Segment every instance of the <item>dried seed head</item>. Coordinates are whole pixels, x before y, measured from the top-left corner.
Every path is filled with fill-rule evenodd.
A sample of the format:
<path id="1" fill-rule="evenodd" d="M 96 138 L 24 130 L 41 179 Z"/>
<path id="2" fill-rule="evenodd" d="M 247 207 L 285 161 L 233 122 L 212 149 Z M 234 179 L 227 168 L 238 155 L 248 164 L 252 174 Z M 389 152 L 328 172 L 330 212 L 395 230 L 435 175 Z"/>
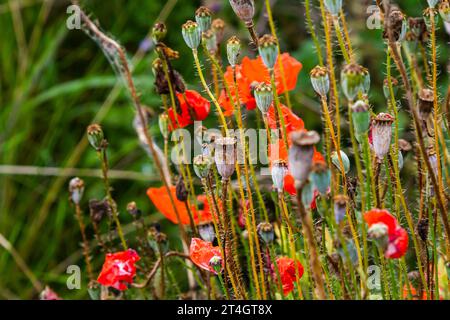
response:
<path id="1" fill-rule="evenodd" d="M 348 173 L 350 169 L 350 161 L 348 157 L 344 151 L 340 150 L 340 154 L 344 168 L 345 173 Z M 333 151 L 331 154 L 331 159 L 333 164 L 338 170 L 342 172 L 341 169 L 342 169 L 340 164 L 339 157 L 336 151 Z"/>
<path id="2" fill-rule="evenodd" d="M 200 224 L 198 227 L 199 234 L 201 238 L 205 241 L 211 242 L 212 243 L 215 239 L 216 236 L 215 233 L 214 225 L 210 223 L 203 223 L 205 224 Z"/>
<path id="3" fill-rule="evenodd" d="M 273 95 L 272 88 L 270 85 L 263 82 L 264 83 L 260 83 L 255 87 L 254 91 L 254 95 L 258 109 L 260 110 L 263 115 L 266 115 L 273 101 Z"/>
<path id="4" fill-rule="evenodd" d="M 88 140 L 91 145 L 94 149 L 98 151 L 102 150 L 105 146 L 104 136 L 103 131 L 100 125 L 98 124 L 93 124 L 87 127 L 87 134 Z"/>
<path id="5" fill-rule="evenodd" d="M 84 182 L 83 180 L 77 177 L 74 178 L 69 181 L 69 189 L 70 199 L 74 204 L 79 205 L 83 195 L 85 187 Z"/>
<path id="6" fill-rule="evenodd" d="M 271 35 L 267 34 L 266 34 L 259 39 L 259 45 L 258 50 L 261 57 L 265 66 L 269 69 L 273 69 L 277 60 L 278 54 L 278 50 L 276 38 Z"/>
<path id="7" fill-rule="evenodd" d="M 334 214 L 336 223 L 338 224 L 345 219 L 346 215 L 346 211 L 347 207 L 348 197 L 344 195 L 336 195 L 334 198 Z"/>
<path id="8" fill-rule="evenodd" d="M 282 192 L 284 187 L 284 180 L 286 176 L 288 173 L 288 166 L 286 161 L 284 160 L 277 160 L 279 161 L 274 161 L 272 165 L 271 174 L 274 187 L 277 191 L 278 192 Z"/>
<path id="9" fill-rule="evenodd" d="M 324 3 L 326 9 L 330 14 L 334 16 L 338 16 L 342 8 L 342 0 L 325 0 Z"/>
<path id="10" fill-rule="evenodd" d="M 210 156 L 206 155 L 197 155 L 193 160 L 193 162 L 194 170 L 196 174 L 200 179 L 204 179 L 207 178 L 210 172 L 213 161 Z"/>
<path id="11" fill-rule="evenodd" d="M 408 18 L 409 29 L 410 29 L 415 39 L 421 42 L 422 43 L 426 42 L 428 39 L 428 35 L 426 23 L 424 19 L 425 18 L 415 18 L 409 17 L 411 18 Z"/>
<path id="12" fill-rule="evenodd" d="M 243 22 L 247 24 L 251 24 L 255 13 L 255 9 L 254 2 L 253 0 L 229 0 L 232 8 L 235 13 Z"/>
<path id="13" fill-rule="evenodd" d="M 311 83 L 315 91 L 319 96 L 323 97 L 327 95 L 329 91 L 330 87 L 329 75 L 328 70 L 326 67 L 317 66 L 311 70 L 310 75 Z"/>
<path id="14" fill-rule="evenodd" d="M 176 196 L 177 200 L 183 202 L 187 201 L 188 197 L 188 192 L 186 186 L 182 177 L 180 177 L 176 185 Z"/>
<path id="15" fill-rule="evenodd" d="M 274 230 L 273 225 L 267 222 L 262 222 L 257 226 L 257 230 L 258 234 L 260 237 L 267 245 L 272 243 L 274 240 Z"/>
<path id="16" fill-rule="evenodd" d="M 237 143 L 236 138 L 232 137 L 220 137 L 215 140 L 215 161 L 218 173 L 219 173 L 223 180 L 228 180 L 233 174 L 235 170 L 236 160 L 237 156 L 236 149 Z"/>
<path id="17" fill-rule="evenodd" d="M 445 22 L 450 23 L 450 1 L 446 0 L 447 1 L 442 1 L 439 5 L 439 12 L 442 18 Z"/>
<path id="18" fill-rule="evenodd" d="M 161 114 L 160 113 L 158 120 L 159 128 L 161 133 L 165 140 L 169 138 L 169 118 L 167 114 L 165 113 Z"/>
<path id="19" fill-rule="evenodd" d="M 428 218 L 424 217 L 423 217 L 418 221 L 417 228 L 417 232 L 419 236 L 423 242 L 426 242 L 428 238 L 429 225 L 429 221 Z"/>
<path id="20" fill-rule="evenodd" d="M 314 131 L 306 131 L 302 130 L 292 132 L 290 136 L 293 145 L 289 149 L 289 167 L 290 171 L 296 182 L 299 186 L 303 185 L 307 180 L 311 170 L 313 160 L 314 150 L 314 145 L 320 141 L 320 137 L 318 133 Z"/>
<path id="21" fill-rule="evenodd" d="M 215 33 L 211 30 L 206 30 L 208 31 L 203 32 L 202 38 L 202 42 L 206 48 L 211 54 L 215 54 L 217 51 L 217 42 Z"/>
<path id="22" fill-rule="evenodd" d="M 358 100 L 357 102 L 353 104 L 351 108 L 352 110 L 352 117 L 356 135 L 360 136 L 364 134 L 368 131 L 370 124 L 370 118 L 369 105 L 363 101 L 362 100 Z"/>
<path id="23" fill-rule="evenodd" d="M 112 211 L 107 200 L 97 200 L 93 199 L 89 201 L 89 204 L 90 214 L 91 220 L 95 223 L 100 223 L 103 217 L 108 216 L 112 216 Z"/>
<path id="24" fill-rule="evenodd" d="M 387 77 L 383 82 L 383 92 L 386 99 L 389 99 L 390 97 L 389 80 Z M 399 84 L 397 79 L 393 77 L 391 77 L 391 84 L 393 89 L 394 97 L 397 95 L 398 89 L 398 84 Z"/>
<path id="25" fill-rule="evenodd" d="M 397 8 L 394 8 L 390 11 L 389 16 L 389 23 L 391 27 L 392 31 L 393 39 L 394 41 L 399 42 L 403 41 L 406 35 L 407 29 L 407 22 L 404 14 Z M 383 35 L 384 39 L 388 39 L 389 37 L 387 30 L 384 30 Z"/>
<path id="26" fill-rule="evenodd" d="M 312 164 L 312 171 L 310 176 L 313 183 L 321 195 L 326 195 L 330 186 L 331 182 L 331 173 L 328 167 L 324 161 L 318 161 Z"/>
<path id="27" fill-rule="evenodd" d="M 390 114 L 384 113 L 379 113 L 375 118 L 372 123 L 372 130 L 373 148 L 379 162 L 383 161 L 384 158 L 389 151 L 390 143 L 391 145 L 392 131 L 392 123 L 394 122 L 394 118 Z"/>
<path id="28" fill-rule="evenodd" d="M 234 67 L 238 64 L 238 60 L 241 53 L 241 42 L 236 36 L 232 36 L 227 42 L 227 56 L 229 63 L 232 67 Z"/>
<path id="29" fill-rule="evenodd" d="M 198 24 L 200 28 L 201 32 L 205 32 L 210 29 L 212 22 L 212 14 L 210 10 L 206 7 L 205 6 L 201 6 L 196 10 L 195 17 L 196 21 Z"/>
<path id="30" fill-rule="evenodd" d="M 189 47 L 193 50 L 197 49 L 200 44 L 201 40 L 201 31 L 199 25 L 195 22 L 194 22 L 190 20 L 183 24 L 182 27 L 182 33 L 184 40 L 188 46 Z"/>
<path id="31" fill-rule="evenodd" d="M 163 40 L 165 37 L 167 33 L 167 28 L 165 24 L 163 23 L 155 23 L 155 24 L 152 29 L 152 37 L 155 43 L 157 43 Z"/>
<path id="32" fill-rule="evenodd" d="M 357 96 L 359 92 L 363 91 L 363 84 L 364 80 L 365 72 L 363 67 L 355 63 L 351 63 L 346 65 L 342 68 L 341 75 L 341 84 L 342 90 L 349 101 L 353 101 Z"/>
<path id="33" fill-rule="evenodd" d="M 211 29 L 215 34 L 216 35 L 216 39 L 218 44 L 222 42 L 224 34 L 225 26 L 225 22 L 221 19 L 214 19 L 212 22 Z"/>
<path id="34" fill-rule="evenodd" d="M 399 139 L 398 141 L 398 145 L 399 149 L 403 152 L 407 152 L 411 150 L 412 148 L 412 144 L 407 141 L 403 139 Z"/>
<path id="35" fill-rule="evenodd" d="M 434 100 L 434 94 L 432 90 L 430 89 L 424 88 L 419 91 L 418 96 L 418 108 L 421 119 L 426 120 L 432 111 L 433 110 Z"/>

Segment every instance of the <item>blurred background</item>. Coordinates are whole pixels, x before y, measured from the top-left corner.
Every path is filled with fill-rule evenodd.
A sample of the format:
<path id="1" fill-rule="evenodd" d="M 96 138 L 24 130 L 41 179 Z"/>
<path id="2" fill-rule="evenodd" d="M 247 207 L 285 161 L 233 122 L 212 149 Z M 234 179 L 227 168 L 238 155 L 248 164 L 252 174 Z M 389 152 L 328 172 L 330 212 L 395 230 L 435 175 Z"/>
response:
<path id="1" fill-rule="evenodd" d="M 82 290 L 68 290 L 66 268 L 72 264 L 84 265 L 79 244 L 81 239 L 73 208 L 68 201 L 67 183 L 72 176 L 79 176 L 85 180 L 86 188 L 82 209 L 88 214 L 88 199 L 101 199 L 104 194 L 102 181 L 98 177 L 99 162 L 93 149 L 88 146 L 85 131 L 87 126 L 95 121 L 101 123 L 109 143 L 109 160 L 113 172 L 112 187 L 126 231 L 130 229 L 132 220 L 125 211 L 127 202 L 135 201 L 149 221 L 160 221 L 165 232 L 176 234 L 177 229 L 155 210 L 145 193 L 148 186 L 159 186 L 160 182 L 149 158 L 140 147 L 132 126 L 134 114 L 128 97 L 98 46 L 79 30 L 69 30 L 66 26 L 68 0 L 0 0 L 0 28 L 1 32 L 0 53 L 0 299 L 36 298 L 40 289 L 47 284 L 65 298 L 87 298 L 84 276 Z M 194 71 L 191 55 L 181 36 L 180 26 L 188 19 L 193 19 L 196 8 L 203 4 L 208 6 L 227 23 L 225 39 L 236 34 L 242 39 L 248 39 L 247 33 L 232 11 L 227 0 L 196 1 L 192 0 L 92 0 L 80 2 L 84 10 L 101 24 L 102 29 L 123 45 L 134 68 L 134 76 L 144 104 L 156 111 L 160 110 L 161 100 L 154 90 L 151 63 L 155 57 L 150 39 L 146 37 L 155 21 L 166 21 L 169 31 L 166 43 L 180 52 L 181 58 L 173 62 L 174 67 L 182 74 L 190 88 L 201 90 Z M 314 47 L 306 28 L 303 0 L 272 0 L 275 19 L 282 48 L 303 63 L 297 89 L 291 94 L 295 112 L 303 118 L 308 128 L 321 131 L 320 109 L 309 82 L 309 72 L 318 62 Z M 375 1 L 344 1 L 352 39 L 361 63 L 370 69 L 372 80 L 371 102 L 376 110 L 385 110 L 386 104 L 382 91 L 385 59 L 381 30 L 367 29 L 368 7 Z M 439 60 L 441 76 L 439 85 L 442 96 L 448 84 L 447 64 L 449 55 L 448 36 L 441 24 L 438 33 L 440 51 Z M 419 16 L 426 5 L 426 0 L 403 0 L 396 3 L 410 16 Z M 257 30 L 261 35 L 268 30 L 263 1 L 256 0 L 258 7 Z M 322 39 L 323 34 L 318 21 L 317 0 L 312 2 L 312 15 L 316 30 Z M 408 115 L 402 112 L 401 134 L 407 135 L 409 128 Z M 150 127 L 160 145 L 158 125 L 154 118 Z M 103 255 L 97 255 L 93 261 L 98 271 L 103 260 Z M 246 46 L 244 53 L 255 56 Z"/>

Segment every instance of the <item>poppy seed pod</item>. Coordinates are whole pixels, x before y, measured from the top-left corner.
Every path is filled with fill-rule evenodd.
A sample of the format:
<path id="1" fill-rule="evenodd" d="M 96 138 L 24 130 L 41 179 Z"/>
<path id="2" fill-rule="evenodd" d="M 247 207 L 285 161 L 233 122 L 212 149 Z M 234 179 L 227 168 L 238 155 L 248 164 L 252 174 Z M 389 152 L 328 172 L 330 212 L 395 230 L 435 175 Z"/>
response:
<path id="1" fill-rule="evenodd" d="M 435 8 L 435 7 L 439 1 L 440 0 L 427 0 L 427 2 L 430 8 Z"/>
<path id="2" fill-rule="evenodd" d="M 389 81 L 386 77 L 383 82 L 383 92 L 386 99 L 390 99 L 390 94 Z M 395 78 L 391 77 L 391 83 L 393 91 L 394 97 L 397 95 L 398 89 L 398 80 Z"/>
<path id="3" fill-rule="evenodd" d="M 188 192 L 185 184 L 183 178 L 180 177 L 176 185 L 176 196 L 177 200 L 183 202 L 187 201 L 188 197 Z"/>
<path id="4" fill-rule="evenodd" d="M 422 120 L 427 120 L 433 109 L 434 101 L 434 94 L 432 90 L 425 88 L 424 88 L 419 91 L 418 96 L 418 106 L 419 114 Z"/>
<path id="5" fill-rule="evenodd" d="M 368 104 L 361 100 L 358 100 L 357 102 L 353 104 L 351 108 L 352 112 L 353 125 L 354 125 L 355 132 L 357 136 L 360 136 L 364 134 L 368 131 L 370 124 L 370 117 L 369 108 Z"/>
<path id="6" fill-rule="evenodd" d="M 88 140 L 91 145 L 95 150 L 99 151 L 105 147 L 104 136 L 103 131 L 100 125 L 98 124 L 93 124 L 87 127 L 87 134 Z"/>
<path id="7" fill-rule="evenodd" d="M 442 1 L 439 6 L 439 12 L 442 18 L 445 22 L 450 23 L 450 1 L 446 0 L 448 1 Z"/>
<path id="8" fill-rule="evenodd" d="M 210 10 L 206 7 L 205 6 L 201 6 L 196 10 L 195 15 L 195 19 L 200 28 L 201 32 L 205 32 L 210 29 L 212 22 L 212 14 Z"/>
<path id="9" fill-rule="evenodd" d="M 209 262 L 210 267 L 218 274 L 221 273 L 222 267 L 222 258 L 219 256 L 216 255 L 212 257 Z"/>
<path id="10" fill-rule="evenodd" d="M 161 133 L 165 140 L 169 138 L 169 118 L 167 114 L 164 113 L 159 115 L 158 120 L 159 128 Z"/>
<path id="11" fill-rule="evenodd" d="M 93 199 L 89 201 L 89 204 L 90 214 L 91 220 L 95 223 L 100 223 L 103 217 L 108 216 L 112 216 L 112 211 L 107 200 L 101 200 L 101 201 Z"/>
<path id="12" fill-rule="evenodd" d="M 214 19 L 212 22 L 211 29 L 214 33 L 216 37 L 216 40 L 218 44 L 222 42 L 224 34 L 225 26 L 225 22 L 221 19 L 217 18 L 219 19 Z"/>
<path id="13" fill-rule="evenodd" d="M 346 97 L 349 101 L 353 101 L 357 96 L 359 92 L 363 90 L 364 74 L 364 68 L 356 63 L 351 63 L 346 65 L 342 68 L 341 75 L 341 84 L 342 90 Z"/>
<path id="14" fill-rule="evenodd" d="M 241 42 L 236 36 L 232 36 L 227 42 L 227 56 L 229 63 L 232 67 L 234 67 L 238 64 L 238 60 L 241 53 Z"/>
<path id="15" fill-rule="evenodd" d="M 408 20 L 409 28 L 413 34 L 415 39 L 423 43 L 424 42 L 428 40 L 428 35 L 426 23 L 424 19 L 425 18 L 413 18 L 409 17 Z"/>
<path id="16" fill-rule="evenodd" d="M 85 187 L 84 182 L 83 180 L 77 177 L 74 178 L 69 181 L 69 187 L 70 199 L 74 204 L 79 205 L 83 195 Z"/>
<path id="17" fill-rule="evenodd" d="M 233 174 L 235 170 L 236 160 L 237 156 L 236 151 L 236 146 L 237 142 L 234 137 L 222 137 L 216 139 L 215 144 L 215 161 L 218 173 L 219 173 L 223 180 L 228 180 Z"/>
<path id="18" fill-rule="evenodd" d="M 163 40 L 165 37 L 167 33 L 167 28 L 165 24 L 163 23 L 157 23 L 153 26 L 152 31 L 152 39 L 157 43 Z"/>
<path id="19" fill-rule="evenodd" d="M 236 15 L 245 23 L 248 24 L 252 23 L 252 19 L 253 19 L 255 12 L 254 1 L 252 0 L 229 0 L 231 6 Z"/>
<path id="20" fill-rule="evenodd" d="M 394 8 L 390 11 L 389 16 L 389 23 L 392 29 L 393 40 L 396 42 L 400 42 L 404 40 L 406 35 L 407 29 L 407 22 L 404 14 L 397 8 Z M 387 30 L 384 30 L 383 35 L 384 39 L 388 39 L 389 37 Z"/>
<path id="21" fill-rule="evenodd" d="M 286 176 L 288 173 L 288 166 L 286 161 L 284 160 L 273 161 L 275 162 L 272 165 L 271 174 L 274 187 L 275 188 L 277 192 L 282 192 L 284 187 L 284 180 Z"/>
<path id="22" fill-rule="evenodd" d="M 314 145 L 320 141 L 320 135 L 315 131 L 307 131 L 301 130 L 299 131 L 295 131 L 290 134 L 292 145 L 289 149 L 289 153 L 288 157 L 289 161 L 289 169 L 297 184 L 302 185 L 306 182 L 310 173 L 312 165 L 314 152 Z"/>
<path id="23" fill-rule="evenodd" d="M 392 125 L 394 118 L 390 114 L 384 113 L 379 113 L 375 118 L 372 123 L 372 132 L 373 148 L 379 162 L 382 162 L 384 158 L 389 151 L 390 143 L 391 145 L 392 129 Z"/>
<path id="24" fill-rule="evenodd" d="M 273 242 L 274 240 L 274 230 L 273 225 L 267 222 L 262 222 L 257 226 L 257 230 L 258 234 L 263 241 L 267 244 L 269 244 Z"/>
<path id="25" fill-rule="evenodd" d="M 329 91 L 330 87 L 329 75 L 328 70 L 326 67 L 317 66 L 311 70 L 310 75 L 311 83 L 313 87 L 313 88 L 318 95 L 322 97 L 327 95 Z"/>
<path id="26" fill-rule="evenodd" d="M 338 16 L 342 8 L 342 0 L 324 0 L 324 4 L 326 9 L 330 14 L 334 16 Z"/>
<path id="27" fill-rule="evenodd" d="M 267 34 L 265 35 L 259 39 L 259 45 L 258 50 L 261 57 L 265 66 L 269 69 L 273 69 L 277 60 L 278 54 L 278 50 L 276 38 L 271 35 Z"/>
<path id="28" fill-rule="evenodd" d="M 330 186 L 331 180 L 331 173 L 329 169 L 324 161 L 316 161 L 312 166 L 312 171 L 310 176 L 311 180 L 321 195 L 326 195 Z"/>
<path id="29" fill-rule="evenodd" d="M 207 178 L 210 172 L 213 162 L 210 156 L 204 155 L 199 155 L 195 157 L 194 156 L 193 163 L 194 170 L 196 174 L 200 179 L 204 179 Z"/>
<path id="30" fill-rule="evenodd" d="M 263 82 L 257 85 L 254 90 L 254 98 L 255 96 L 256 105 L 263 115 L 266 115 L 273 101 L 273 92 L 271 86 Z"/>
<path id="31" fill-rule="evenodd" d="M 346 215 L 346 211 L 347 207 L 348 197 L 344 195 L 336 195 L 334 198 L 334 215 L 336 223 L 339 224 L 345 219 Z"/>
<path id="32" fill-rule="evenodd" d="M 193 50 L 196 50 L 200 44 L 201 40 L 201 31 L 199 25 L 195 22 L 194 22 L 190 20 L 183 24 L 182 27 L 182 33 L 184 40 L 188 46 L 189 47 Z"/>
<path id="33" fill-rule="evenodd" d="M 340 150 L 340 154 L 344 168 L 345 173 L 348 173 L 350 169 L 350 161 L 348 157 L 344 151 Z M 332 162 L 336 167 L 338 169 L 341 171 L 341 167 L 338 155 L 336 151 L 333 151 L 331 154 L 331 158 Z"/>
<path id="34" fill-rule="evenodd" d="M 215 234 L 214 225 L 210 223 L 203 223 L 198 226 L 198 229 L 200 237 L 205 241 L 211 242 L 212 243 L 215 239 L 216 235 Z"/>
<path id="35" fill-rule="evenodd" d="M 203 32 L 202 37 L 202 42 L 205 47 L 211 54 L 215 54 L 217 51 L 217 42 L 215 34 L 210 30 L 206 30 L 208 31 Z"/>

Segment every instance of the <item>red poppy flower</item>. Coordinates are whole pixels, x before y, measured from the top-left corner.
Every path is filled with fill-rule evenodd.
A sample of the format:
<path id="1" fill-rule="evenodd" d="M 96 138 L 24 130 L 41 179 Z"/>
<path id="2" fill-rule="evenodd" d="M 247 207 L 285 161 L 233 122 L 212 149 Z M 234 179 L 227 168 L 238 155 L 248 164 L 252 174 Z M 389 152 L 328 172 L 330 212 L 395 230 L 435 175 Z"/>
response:
<path id="1" fill-rule="evenodd" d="M 280 278 L 282 283 L 283 291 L 284 295 L 287 295 L 294 290 L 294 282 L 301 278 L 304 272 L 304 269 L 302 265 L 299 261 L 295 261 L 288 257 L 279 257 L 276 261 Z M 272 270 L 274 267 L 272 264 Z M 276 272 L 275 275 L 277 277 Z"/>
<path id="2" fill-rule="evenodd" d="M 384 224 L 387 228 L 388 241 L 388 245 L 385 252 L 385 256 L 388 258 L 395 259 L 403 257 L 407 251 L 409 239 L 406 230 L 401 227 L 395 217 L 390 214 L 387 210 L 373 209 L 364 214 L 364 218 L 370 229 L 372 225 L 380 223 Z"/>
<path id="3" fill-rule="evenodd" d="M 190 257 L 193 263 L 199 267 L 203 269 L 211 272 L 216 274 L 215 270 L 210 266 L 210 260 L 216 256 L 222 258 L 220 248 L 213 246 L 211 242 L 204 241 L 198 238 L 192 238 L 190 246 Z"/>
<path id="4" fill-rule="evenodd" d="M 304 124 L 303 120 L 299 117 L 291 110 L 287 107 L 283 105 L 280 105 L 281 114 L 283 115 L 284 124 L 286 129 L 286 134 L 288 135 L 288 139 L 291 132 L 300 130 L 304 130 Z M 273 129 L 277 129 L 276 118 L 276 113 L 275 115 L 276 110 L 275 106 L 270 106 L 268 113 L 268 122 L 269 128 Z M 280 119 L 280 125 L 282 124 Z"/>
<path id="5" fill-rule="evenodd" d="M 181 115 L 176 113 L 173 107 L 168 109 L 168 114 L 171 121 L 171 129 L 183 128 L 193 123 L 195 120 L 198 121 L 204 120 L 208 115 L 210 111 L 210 105 L 209 101 L 202 97 L 198 92 L 191 90 L 186 90 L 185 92 L 186 100 L 183 94 L 179 93 L 176 94 L 180 104 L 181 111 Z"/>
<path id="6" fill-rule="evenodd" d="M 236 65 L 236 83 L 238 87 L 239 99 L 239 104 L 245 105 L 248 110 L 252 110 L 256 108 L 256 103 L 253 94 L 253 85 L 262 82 L 270 83 L 270 75 L 268 70 L 263 63 L 261 58 L 252 59 L 244 57 L 241 65 Z M 275 81 L 278 95 L 296 88 L 298 75 L 302 68 L 302 64 L 292 57 L 287 53 L 283 53 L 278 59 L 275 68 Z M 231 116 L 234 111 L 233 107 L 224 89 L 220 94 L 219 103 L 224 109 L 225 116 Z M 234 101 L 236 98 L 234 87 L 234 75 L 231 67 L 228 67 L 225 73 L 225 79 L 230 89 Z M 284 87 L 280 69 L 280 60 L 283 65 L 286 83 L 286 87 Z"/>
<path id="7" fill-rule="evenodd" d="M 155 206 L 163 215 L 173 223 L 178 224 L 177 216 L 171 203 L 170 198 L 165 186 L 158 188 L 150 188 L 146 191 L 148 196 Z M 212 221 L 212 213 L 205 195 L 197 195 L 197 200 L 203 208 L 202 210 L 196 210 L 195 205 L 190 206 L 194 221 L 196 225 L 198 224 Z M 176 189 L 173 185 L 170 190 L 182 224 L 187 225 L 191 224 L 188 211 L 184 202 L 177 200 L 176 195 Z"/>
<path id="8" fill-rule="evenodd" d="M 113 253 L 107 253 L 105 260 L 102 270 L 97 280 L 101 285 L 105 286 L 109 286 L 122 291 L 127 289 L 127 283 L 131 284 L 136 273 L 135 263 L 140 260 L 139 255 L 132 249 L 127 249 L 129 250 Z"/>

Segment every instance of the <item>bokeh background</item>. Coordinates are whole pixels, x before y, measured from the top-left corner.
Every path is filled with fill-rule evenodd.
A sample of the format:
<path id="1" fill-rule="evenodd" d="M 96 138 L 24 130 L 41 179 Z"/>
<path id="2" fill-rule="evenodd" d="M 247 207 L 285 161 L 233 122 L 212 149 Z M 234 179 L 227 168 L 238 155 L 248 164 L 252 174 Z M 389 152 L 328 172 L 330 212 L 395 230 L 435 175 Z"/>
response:
<path id="1" fill-rule="evenodd" d="M 109 143 L 109 158 L 111 167 L 120 177 L 112 180 L 114 193 L 126 230 L 130 230 L 131 219 L 125 211 L 126 203 L 135 200 L 148 220 L 161 222 L 164 231 L 175 237 L 177 229 L 157 213 L 145 193 L 149 186 L 159 186 L 160 182 L 149 158 L 140 147 L 132 126 L 133 114 L 129 98 L 98 46 L 79 30 L 67 30 L 66 25 L 68 0 L 0 0 L 0 291 L 0 299 L 36 298 L 40 286 L 49 285 L 65 298 L 87 298 L 85 276 L 82 290 L 68 290 L 66 268 L 72 264 L 84 265 L 79 245 L 81 238 L 72 207 L 68 201 L 67 182 L 75 174 L 85 179 L 86 191 L 82 205 L 86 215 L 88 199 L 101 199 L 104 193 L 102 181 L 89 169 L 99 169 L 99 164 L 95 153 L 88 145 L 85 133 L 86 127 L 93 122 L 101 122 Z M 157 112 L 161 103 L 154 91 L 151 62 L 156 57 L 146 36 L 155 21 L 165 21 L 170 31 L 165 43 L 180 52 L 181 58 L 172 64 L 181 72 L 190 88 L 201 90 L 195 74 L 190 52 L 182 40 L 180 27 L 188 19 L 192 19 L 196 8 L 203 3 L 211 7 L 227 24 L 225 39 L 236 34 L 242 39 L 248 39 L 246 31 L 236 18 L 226 0 L 195 1 L 191 0 L 91 0 L 81 2 L 83 8 L 101 23 L 101 27 L 125 47 L 134 68 L 134 76 L 144 103 Z M 306 28 L 303 0 L 272 0 L 281 47 L 302 62 L 304 67 L 292 96 L 295 112 L 304 119 L 307 127 L 321 131 L 320 109 L 309 82 L 309 72 L 318 62 L 315 50 Z M 361 63 L 370 69 L 372 80 L 371 102 L 376 110 L 384 110 L 386 106 L 382 91 L 385 46 L 381 38 L 381 30 L 370 30 L 366 27 L 367 9 L 374 1 L 344 1 L 352 39 Z M 449 54 L 449 36 L 441 24 L 438 33 L 441 95 L 448 84 L 447 66 Z M 426 0 L 403 0 L 396 3 L 410 16 L 418 16 L 425 7 Z M 267 21 L 261 0 L 256 0 L 258 7 L 257 29 L 260 34 L 267 32 Z M 317 1 L 311 1 L 313 5 L 312 15 L 319 37 L 324 36 L 318 21 Z M 408 135 L 409 125 L 407 114 L 402 112 L 401 134 Z M 157 121 L 153 120 L 151 128 L 155 136 L 159 136 Z M 99 269 L 103 256 L 94 256 L 94 265 Z M 244 54 L 255 55 L 246 45 Z M 78 168 L 75 172 L 62 171 L 65 168 Z M 405 184 L 412 187 L 413 179 Z"/>

